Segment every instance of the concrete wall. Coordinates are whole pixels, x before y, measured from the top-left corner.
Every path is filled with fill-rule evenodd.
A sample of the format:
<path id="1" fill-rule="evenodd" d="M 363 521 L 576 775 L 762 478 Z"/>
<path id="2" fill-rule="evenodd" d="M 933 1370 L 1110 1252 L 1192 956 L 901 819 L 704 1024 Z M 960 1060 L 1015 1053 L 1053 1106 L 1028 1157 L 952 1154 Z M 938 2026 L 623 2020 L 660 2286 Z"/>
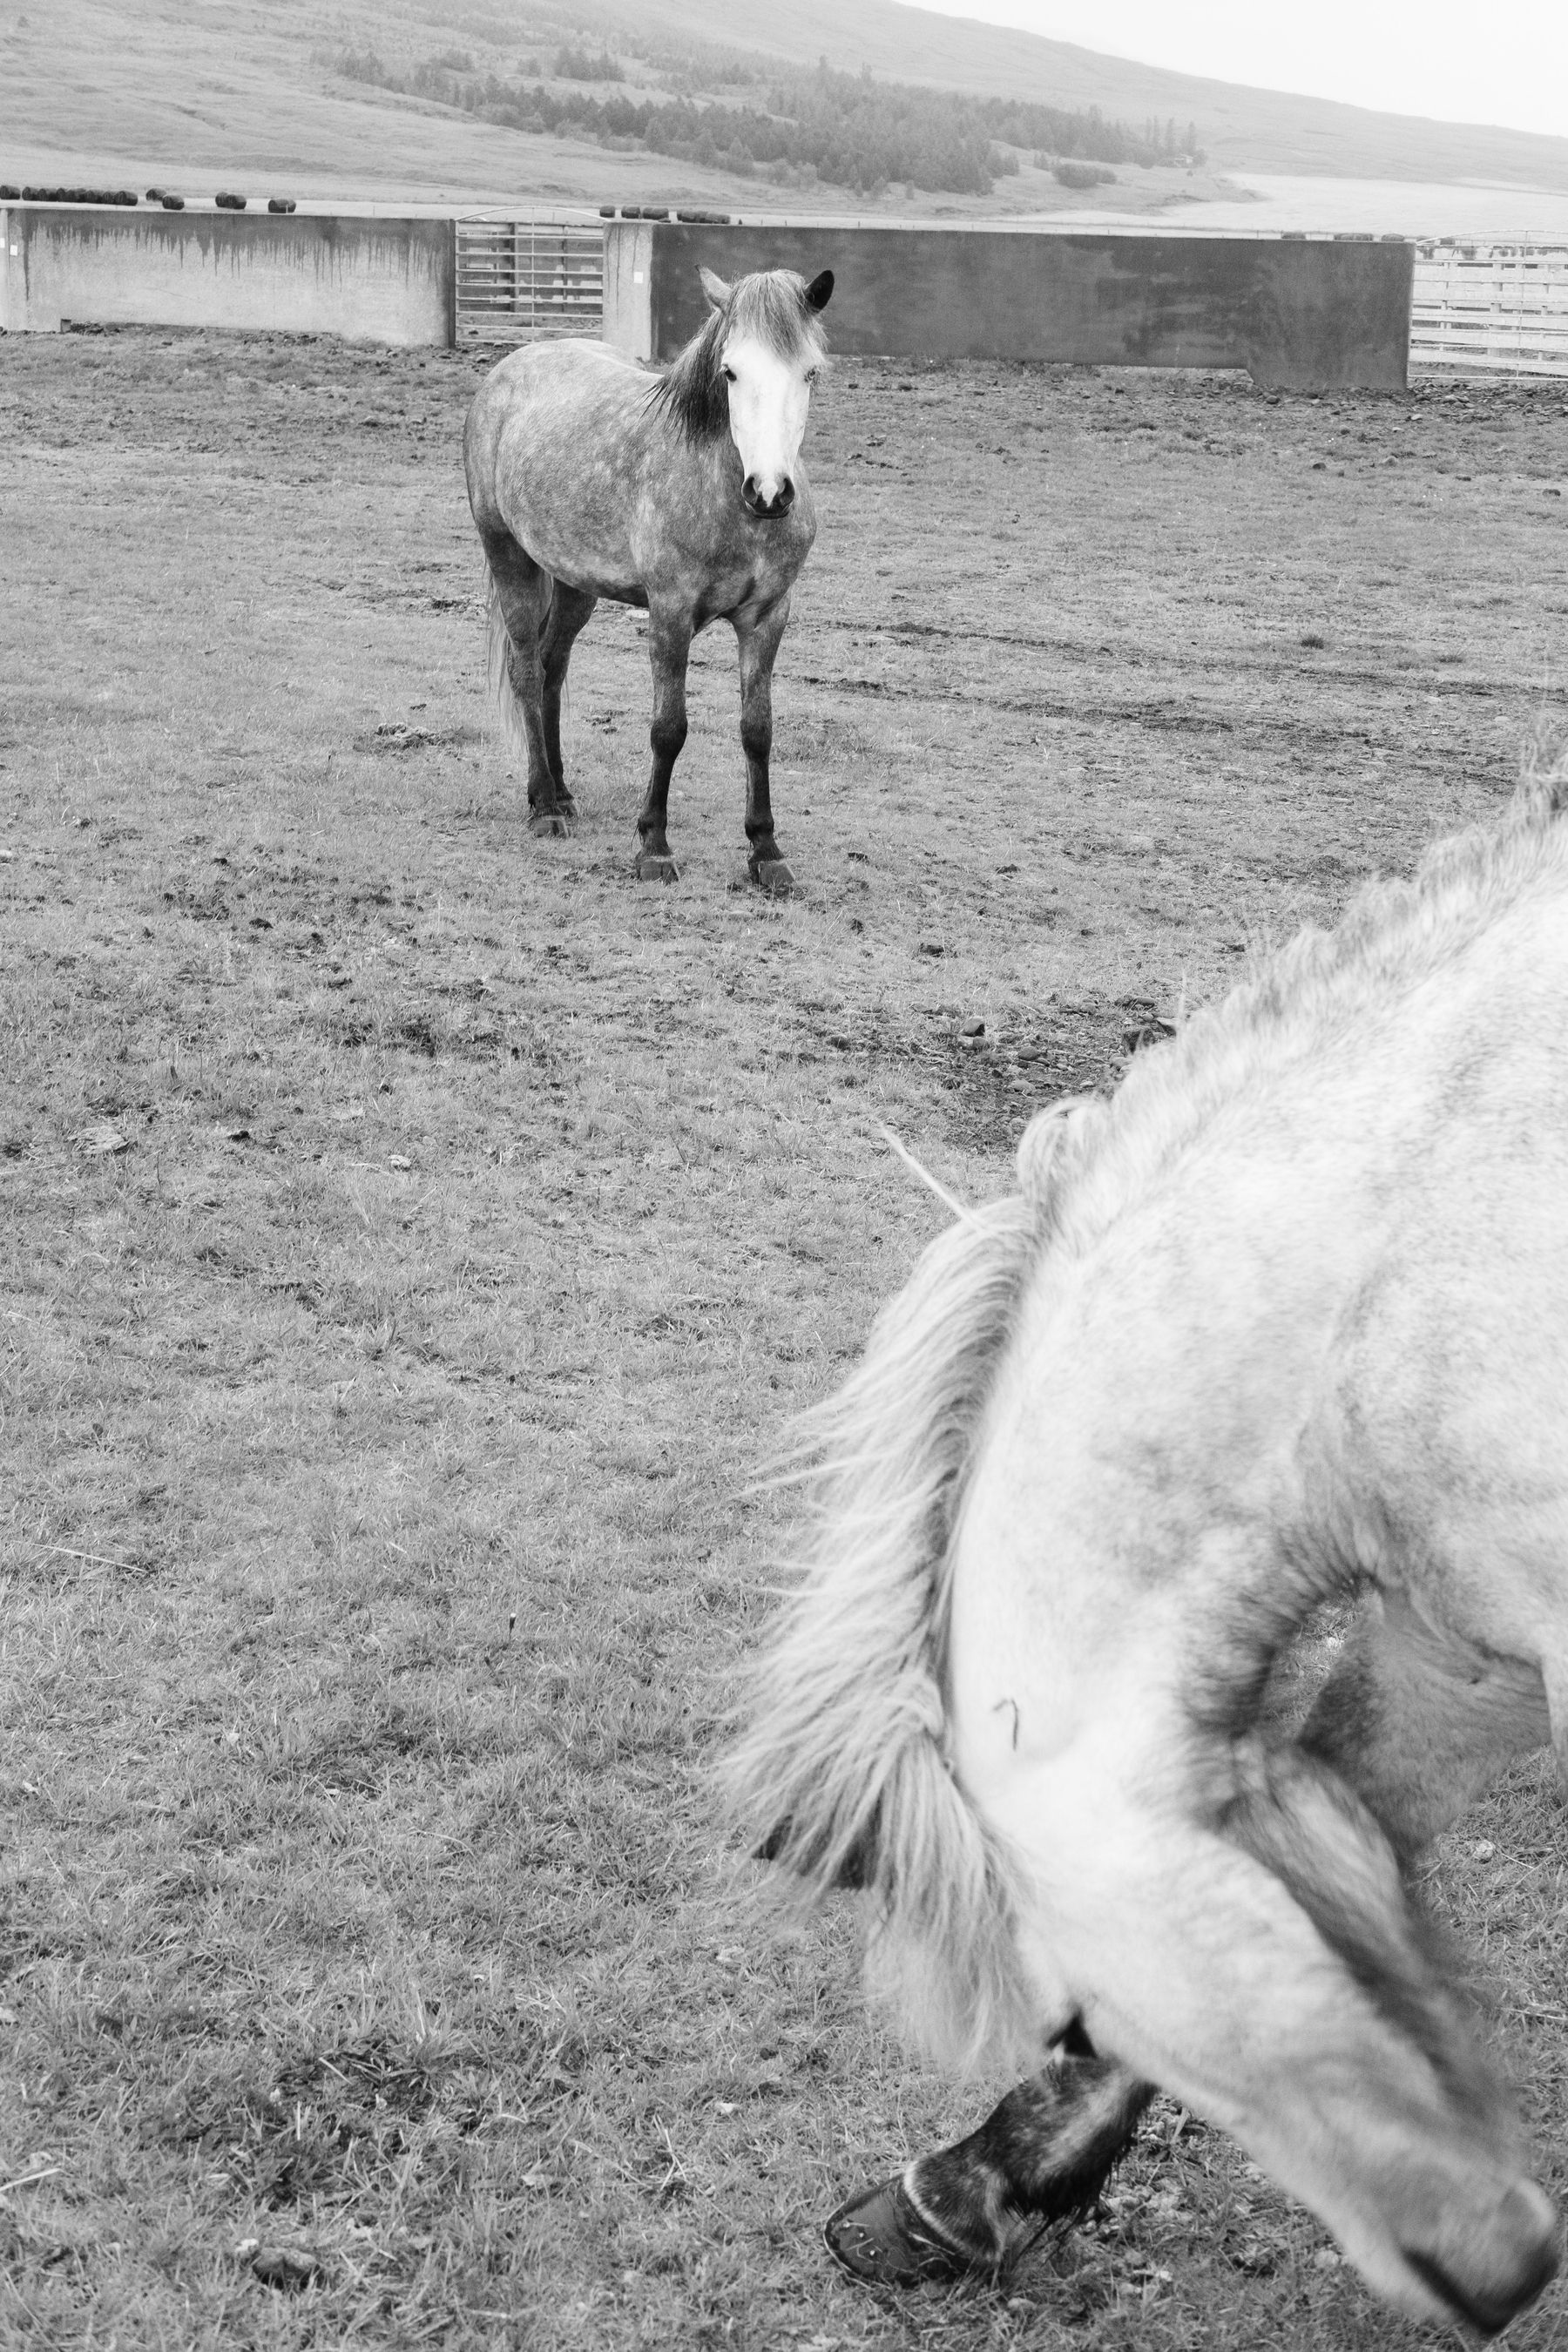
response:
<path id="1" fill-rule="evenodd" d="M 1247 367 L 1262 384 L 1404 388 L 1408 363 L 1413 248 L 1405 243 L 857 226 L 735 227 L 640 222 L 609 224 L 605 248 L 605 339 L 639 360 L 670 357 L 706 315 L 696 270 L 703 263 L 729 278 L 767 266 L 835 270 L 837 286 L 827 320 L 833 348 L 847 354 L 999 358 L 1152 366 Z M 323 332 L 399 344 L 450 344 L 456 334 L 455 223 L 445 219 L 149 211 L 43 205 L 0 206 L 0 328 L 57 331 L 63 322 L 165 324 Z"/>
<path id="2" fill-rule="evenodd" d="M 176 325 L 325 333 L 395 344 L 447 344 L 454 339 L 454 229 L 450 220 L 197 212 L 183 213 L 42 205 L 0 206 L 0 329 L 57 332 L 63 323 Z"/>
<path id="3" fill-rule="evenodd" d="M 700 325 L 706 311 L 696 271 L 703 264 L 730 278 L 766 266 L 835 271 L 836 288 L 826 322 L 835 351 L 933 358 L 977 357 L 1156 367 L 1245 367 L 1263 385 L 1404 389 L 1407 376 L 1413 249 L 1407 243 L 1126 235 L 1082 232 L 652 225 L 652 267 L 647 287 L 616 288 L 628 309 L 611 317 L 609 250 L 618 237 L 647 233 L 648 224 L 612 225 L 606 252 L 606 339 L 657 358 L 670 357 Z M 631 298 L 647 291 L 647 320 L 631 314 Z"/>

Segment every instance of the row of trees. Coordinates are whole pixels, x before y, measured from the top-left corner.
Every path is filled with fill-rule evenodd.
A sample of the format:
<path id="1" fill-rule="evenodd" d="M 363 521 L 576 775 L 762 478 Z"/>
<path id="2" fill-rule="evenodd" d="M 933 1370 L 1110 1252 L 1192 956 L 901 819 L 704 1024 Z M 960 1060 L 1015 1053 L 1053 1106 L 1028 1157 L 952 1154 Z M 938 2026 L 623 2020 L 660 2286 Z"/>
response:
<path id="1" fill-rule="evenodd" d="M 605 99 L 477 73 L 447 51 L 403 75 L 387 68 L 374 48 L 342 52 L 338 68 L 351 78 L 436 99 L 522 131 L 560 131 L 618 146 L 637 145 L 671 158 L 744 174 L 763 165 L 775 177 L 822 181 L 861 191 L 901 182 L 931 191 L 985 194 L 996 178 L 1019 169 L 1015 147 L 1109 163 L 1152 163 L 1175 154 L 1173 123 L 1163 142 L 1156 124 L 1139 136 L 1091 109 L 1082 112 L 880 81 L 820 68 L 770 72 L 762 106 L 681 96 L 639 100 L 616 94 Z M 560 79 L 609 80 L 621 75 L 582 70 L 616 62 L 573 51 L 556 61 Z"/>
<path id="2" fill-rule="evenodd" d="M 1112 164 L 1152 165 L 1179 160 L 1200 161 L 1195 125 L 1189 125 L 1186 147 L 1180 146 L 1173 120 L 1163 129 L 1152 118 L 1137 134 L 1117 121 L 1107 121 L 1096 106 L 1080 112 L 995 98 L 973 101 L 989 135 L 1018 147 L 1043 152 L 1056 158 Z"/>

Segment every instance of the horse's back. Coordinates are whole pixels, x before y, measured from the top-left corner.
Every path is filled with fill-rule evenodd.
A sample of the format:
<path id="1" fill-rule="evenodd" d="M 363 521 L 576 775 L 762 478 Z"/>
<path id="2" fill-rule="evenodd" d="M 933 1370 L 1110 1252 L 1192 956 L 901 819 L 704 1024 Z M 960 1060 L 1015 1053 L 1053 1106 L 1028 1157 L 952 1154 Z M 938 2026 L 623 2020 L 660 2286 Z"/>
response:
<path id="1" fill-rule="evenodd" d="M 546 415 L 558 405 L 576 415 L 608 403 L 623 409 L 638 401 L 652 388 L 653 379 L 638 363 L 598 341 L 565 339 L 521 345 L 494 365 L 476 395 L 472 414 L 479 416 L 511 413 L 525 404 Z"/>
<path id="2" fill-rule="evenodd" d="M 960 1711 L 980 1722 L 1017 1637 L 993 1633 L 1023 1612 L 1042 1558 L 1094 1561 L 1093 1581 L 1070 1587 L 1101 1622 L 1104 1671 L 1114 1680 L 1145 1620 L 1163 1642 L 1168 1606 L 1226 1611 L 1254 1579 L 1260 1611 L 1285 1587 L 1321 1599 L 1351 1570 L 1415 1589 L 1458 1635 L 1529 1658 L 1568 1639 L 1568 832 L 1537 871 L 1477 917 L 1447 924 L 1438 905 L 1402 939 L 1400 972 L 1369 955 L 1363 972 L 1297 979 L 1296 1003 L 1249 1015 L 1241 993 L 1208 1025 L 1135 1066 L 1054 1208 L 1061 1240 L 1038 1254 L 1000 1360 L 967 1492 L 953 1591 L 952 1667 Z M 1069 1716 L 1090 1681 L 1083 1642 L 1051 1641 L 1031 1654 L 1037 1718 Z"/>
<path id="3" fill-rule="evenodd" d="M 1568 1643 L 1568 855 L 1503 908 L 1447 976 L 1440 969 L 1410 1001 L 1370 1068 L 1406 1097 L 1384 1159 L 1382 1246 L 1342 1319 L 1334 1361 L 1333 1444 L 1354 1490 L 1375 1489 L 1391 1571 L 1417 1579 L 1445 1620 L 1488 1643 L 1528 1654 L 1548 1621 Z"/>
<path id="4" fill-rule="evenodd" d="M 642 602 L 629 533 L 643 494 L 652 380 L 637 363 L 595 341 L 545 341 L 520 348 L 493 368 L 471 405 L 465 434 L 465 459 L 470 502 L 482 538 L 508 535 L 542 569 L 588 593 Z"/>

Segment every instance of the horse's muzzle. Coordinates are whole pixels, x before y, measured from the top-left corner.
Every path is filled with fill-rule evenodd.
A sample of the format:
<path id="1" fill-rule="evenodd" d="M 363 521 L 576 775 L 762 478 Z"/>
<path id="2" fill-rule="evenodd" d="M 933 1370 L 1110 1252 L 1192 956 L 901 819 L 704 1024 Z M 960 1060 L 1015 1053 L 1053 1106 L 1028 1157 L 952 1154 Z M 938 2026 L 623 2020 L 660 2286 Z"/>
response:
<path id="1" fill-rule="evenodd" d="M 763 498 L 755 477 L 748 475 L 742 485 L 742 499 L 750 513 L 758 520 L 777 520 L 787 514 L 795 503 L 795 490 L 793 481 L 785 477 L 771 499 Z"/>
<path id="2" fill-rule="evenodd" d="M 1461 2264 L 1447 2249 L 1442 2253 L 1409 2246 L 1403 2249 L 1405 2262 L 1439 2301 L 1483 2336 L 1496 2336 L 1541 2293 L 1559 2265 L 1556 2217 L 1544 2194 L 1534 2182 L 1520 2182 L 1509 2191 L 1497 2209 L 1486 2243 L 1468 2249 L 1469 2259 Z"/>

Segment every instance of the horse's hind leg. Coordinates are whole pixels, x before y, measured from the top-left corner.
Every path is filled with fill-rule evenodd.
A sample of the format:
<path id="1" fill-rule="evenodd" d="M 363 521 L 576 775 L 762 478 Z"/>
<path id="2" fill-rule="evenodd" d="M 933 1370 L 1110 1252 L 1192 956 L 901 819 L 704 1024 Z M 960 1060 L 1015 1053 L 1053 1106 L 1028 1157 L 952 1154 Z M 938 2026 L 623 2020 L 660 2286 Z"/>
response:
<path id="1" fill-rule="evenodd" d="M 541 645 L 542 712 L 546 757 L 555 787 L 557 804 L 569 818 L 576 814 L 575 803 L 564 779 L 560 737 L 560 716 L 562 695 L 574 643 L 594 611 L 597 598 L 556 580 Z"/>
<path id="2" fill-rule="evenodd" d="M 491 682 L 504 726 L 526 758 L 530 831 L 537 835 L 567 834 L 574 813 L 569 796 L 563 798 L 550 757 L 544 724 L 544 675 L 541 644 L 549 621 L 555 587 L 552 575 L 531 559 L 508 531 L 481 532 L 492 585 L 489 632 Z"/>
<path id="3" fill-rule="evenodd" d="M 829 2249 L 850 2273 L 873 2284 L 901 2286 L 971 2273 L 995 2274 L 1049 2221 L 1084 2212 L 1131 2140 L 1152 2089 L 1120 2066 L 1062 2045 L 1041 2073 L 1014 2088 L 973 2134 L 949 2147 L 921 2157 L 898 2176 L 856 2196 L 832 2215 L 824 2231 Z"/>

